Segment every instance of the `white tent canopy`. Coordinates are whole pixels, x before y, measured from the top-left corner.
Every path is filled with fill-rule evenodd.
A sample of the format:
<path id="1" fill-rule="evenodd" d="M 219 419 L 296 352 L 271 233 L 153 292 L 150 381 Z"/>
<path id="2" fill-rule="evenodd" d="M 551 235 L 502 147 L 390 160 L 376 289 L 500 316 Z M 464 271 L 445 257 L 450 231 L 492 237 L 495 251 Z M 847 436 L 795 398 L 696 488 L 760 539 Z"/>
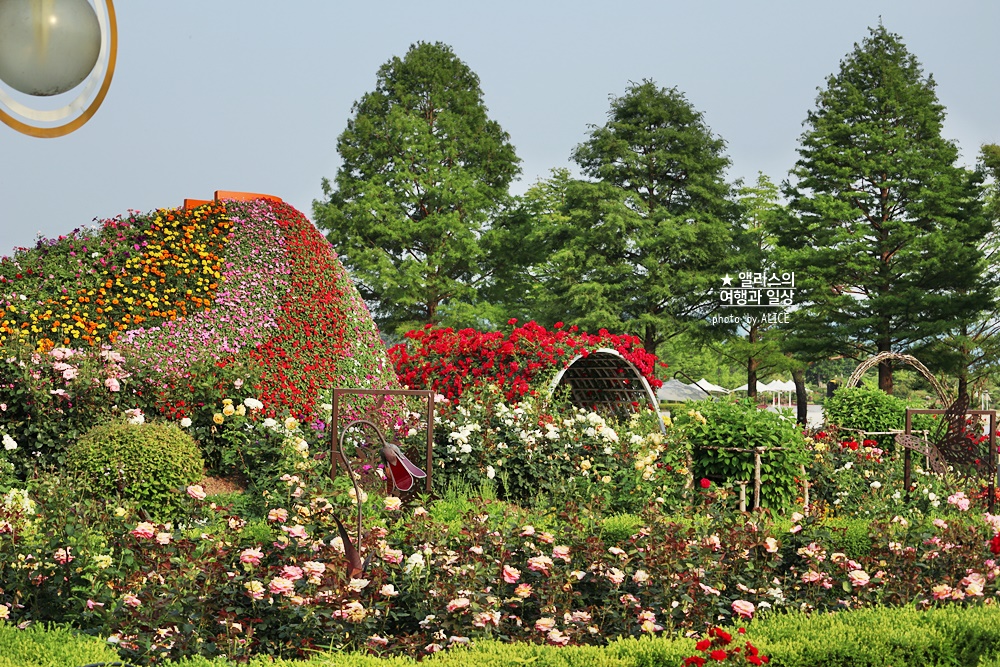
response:
<path id="1" fill-rule="evenodd" d="M 693 385 L 686 384 L 676 379 L 670 379 L 659 388 L 656 393 L 658 399 L 667 402 L 683 402 L 689 400 L 703 400 L 709 397 L 707 393 L 701 389 Z"/>
<path id="2" fill-rule="evenodd" d="M 710 382 L 707 379 L 703 378 L 693 384 L 710 393 L 730 394 L 730 390 L 714 384 Z"/>
<path id="3" fill-rule="evenodd" d="M 758 393 L 772 391 L 768 386 L 764 384 L 759 381 L 757 381 L 756 385 Z M 748 384 L 744 384 L 732 391 L 740 391 L 744 392 L 748 391 Z"/>

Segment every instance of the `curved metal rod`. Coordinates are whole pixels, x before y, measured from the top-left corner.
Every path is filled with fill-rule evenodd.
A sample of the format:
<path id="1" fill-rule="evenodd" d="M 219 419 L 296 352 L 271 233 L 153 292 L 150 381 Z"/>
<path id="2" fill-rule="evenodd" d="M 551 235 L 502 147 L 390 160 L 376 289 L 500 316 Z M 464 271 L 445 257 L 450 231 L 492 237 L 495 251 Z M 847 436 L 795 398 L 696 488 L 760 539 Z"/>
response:
<path id="1" fill-rule="evenodd" d="M 355 497 L 357 504 L 357 548 L 360 554 L 361 542 L 362 504 L 362 492 L 357 483 L 356 477 L 352 467 L 344 452 L 343 447 L 344 439 L 350 429 L 356 426 L 363 425 L 369 426 L 375 433 L 384 447 L 388 444 L 377 425 L 370 421 L 365 419 L 359 419 L 348 423 L 341 431 L 338 446 L 338 453 L 342 462 L 347 470 L 356 493 Z"/>
<path id="2" fill-rule="evenodd" d="M 689 380 L 692 386 L 695 386 L 710 398 L 713 398 L 710 392 L 709 392 L 699 385 L 688 375 L 684 372 L 679 370 L 673 374 L 674 379 L 677 379 L 677 376 L 680 375 Z"/>

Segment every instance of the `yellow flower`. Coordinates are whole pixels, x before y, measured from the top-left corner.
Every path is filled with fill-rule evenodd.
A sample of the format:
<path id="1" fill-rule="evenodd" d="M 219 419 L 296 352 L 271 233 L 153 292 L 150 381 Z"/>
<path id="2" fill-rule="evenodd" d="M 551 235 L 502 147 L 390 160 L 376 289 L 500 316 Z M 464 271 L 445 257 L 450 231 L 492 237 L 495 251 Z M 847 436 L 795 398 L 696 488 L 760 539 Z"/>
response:
<path id="1" fill-rule="evenodd" d="M 236 411 L 232 404 L 226 404 L 223 409 L 223 414 L 226 416 L 232 416 Z"/>
<path id="2" fill-rule="evenodd" d="M 224 418 L 223 414 L 219 413 L 214 413 L 213 418 L 214 423 L 220 425 L 224 423 Z"/>

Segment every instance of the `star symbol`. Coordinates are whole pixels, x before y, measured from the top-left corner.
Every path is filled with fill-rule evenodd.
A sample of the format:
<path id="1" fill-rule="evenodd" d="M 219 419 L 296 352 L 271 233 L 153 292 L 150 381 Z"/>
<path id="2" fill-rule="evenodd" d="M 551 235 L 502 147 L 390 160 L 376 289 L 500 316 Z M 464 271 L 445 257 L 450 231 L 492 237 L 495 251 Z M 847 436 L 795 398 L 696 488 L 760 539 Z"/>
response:
<path id="1" fill-rule="evenodd" d="M 728 274 L 726 274 L 723 279 L 723 286 L 731 286 L 732 282 L 732 277 Z"/>

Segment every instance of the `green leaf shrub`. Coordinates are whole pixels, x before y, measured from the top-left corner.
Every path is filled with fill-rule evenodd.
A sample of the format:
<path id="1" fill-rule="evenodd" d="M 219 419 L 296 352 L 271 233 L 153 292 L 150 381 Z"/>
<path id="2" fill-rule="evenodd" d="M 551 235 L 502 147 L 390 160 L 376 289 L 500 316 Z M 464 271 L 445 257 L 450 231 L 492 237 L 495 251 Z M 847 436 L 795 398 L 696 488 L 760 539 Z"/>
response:
<path id="1" fill-rule="evenodd" d="M 114 649 L 105 641 L 97 637 L 85 636 L 65 627 L 34 625 L 22 630 L 13 625 L 0 621 L 0 667 L 65 667 L 80 666 L 96 663 L 115 663 L 120 660 Z"/>
<path id="2" fill-rule="evenodd" d="M 752 487 L 755 463 L 753 449 L 757 447 L 770 448 L 761 453 L 762 506 L 770 508 L 788 508 L 796 504 L 800 491 L 800 466 L 806 462 L 805 442 L 794 420 L 787 416 L 759 409 L 748 399 L 737 401 L 708 401 L 692 404 L 688 412 L 677 417 L 676 423 L 685 428 L 692 447 L 694 477 L 727 482 L 748 481 L 748 498 Z"/>
<path id="3" fill-rule="evenodd" d="M 78 475 L 84 489 L 96 497 L 116 497 L 136 502 L 153 516 L 168 517 L 179 507 L 180 490 L 199 481 L 203 474 L 204 463 L 194 438 L 173 424 L 113 422 L 94 427 L 67 449 L 66 467 L 69 472 Z"/>
<path id="4" fill-rule="evenodd" d="M 845 387 L 836 391 L 833 396 L 823 406 L 827 423 L 836 425 L 843 429 L 857 429 L 869 432 L 896 430 L 904 427 L 906 405 L 905 402 L 878 389 L 861 387 Z M 892 449 L 893 436 L 880 436 L 873 438 L 879 442 L 882 449 Z"/>

